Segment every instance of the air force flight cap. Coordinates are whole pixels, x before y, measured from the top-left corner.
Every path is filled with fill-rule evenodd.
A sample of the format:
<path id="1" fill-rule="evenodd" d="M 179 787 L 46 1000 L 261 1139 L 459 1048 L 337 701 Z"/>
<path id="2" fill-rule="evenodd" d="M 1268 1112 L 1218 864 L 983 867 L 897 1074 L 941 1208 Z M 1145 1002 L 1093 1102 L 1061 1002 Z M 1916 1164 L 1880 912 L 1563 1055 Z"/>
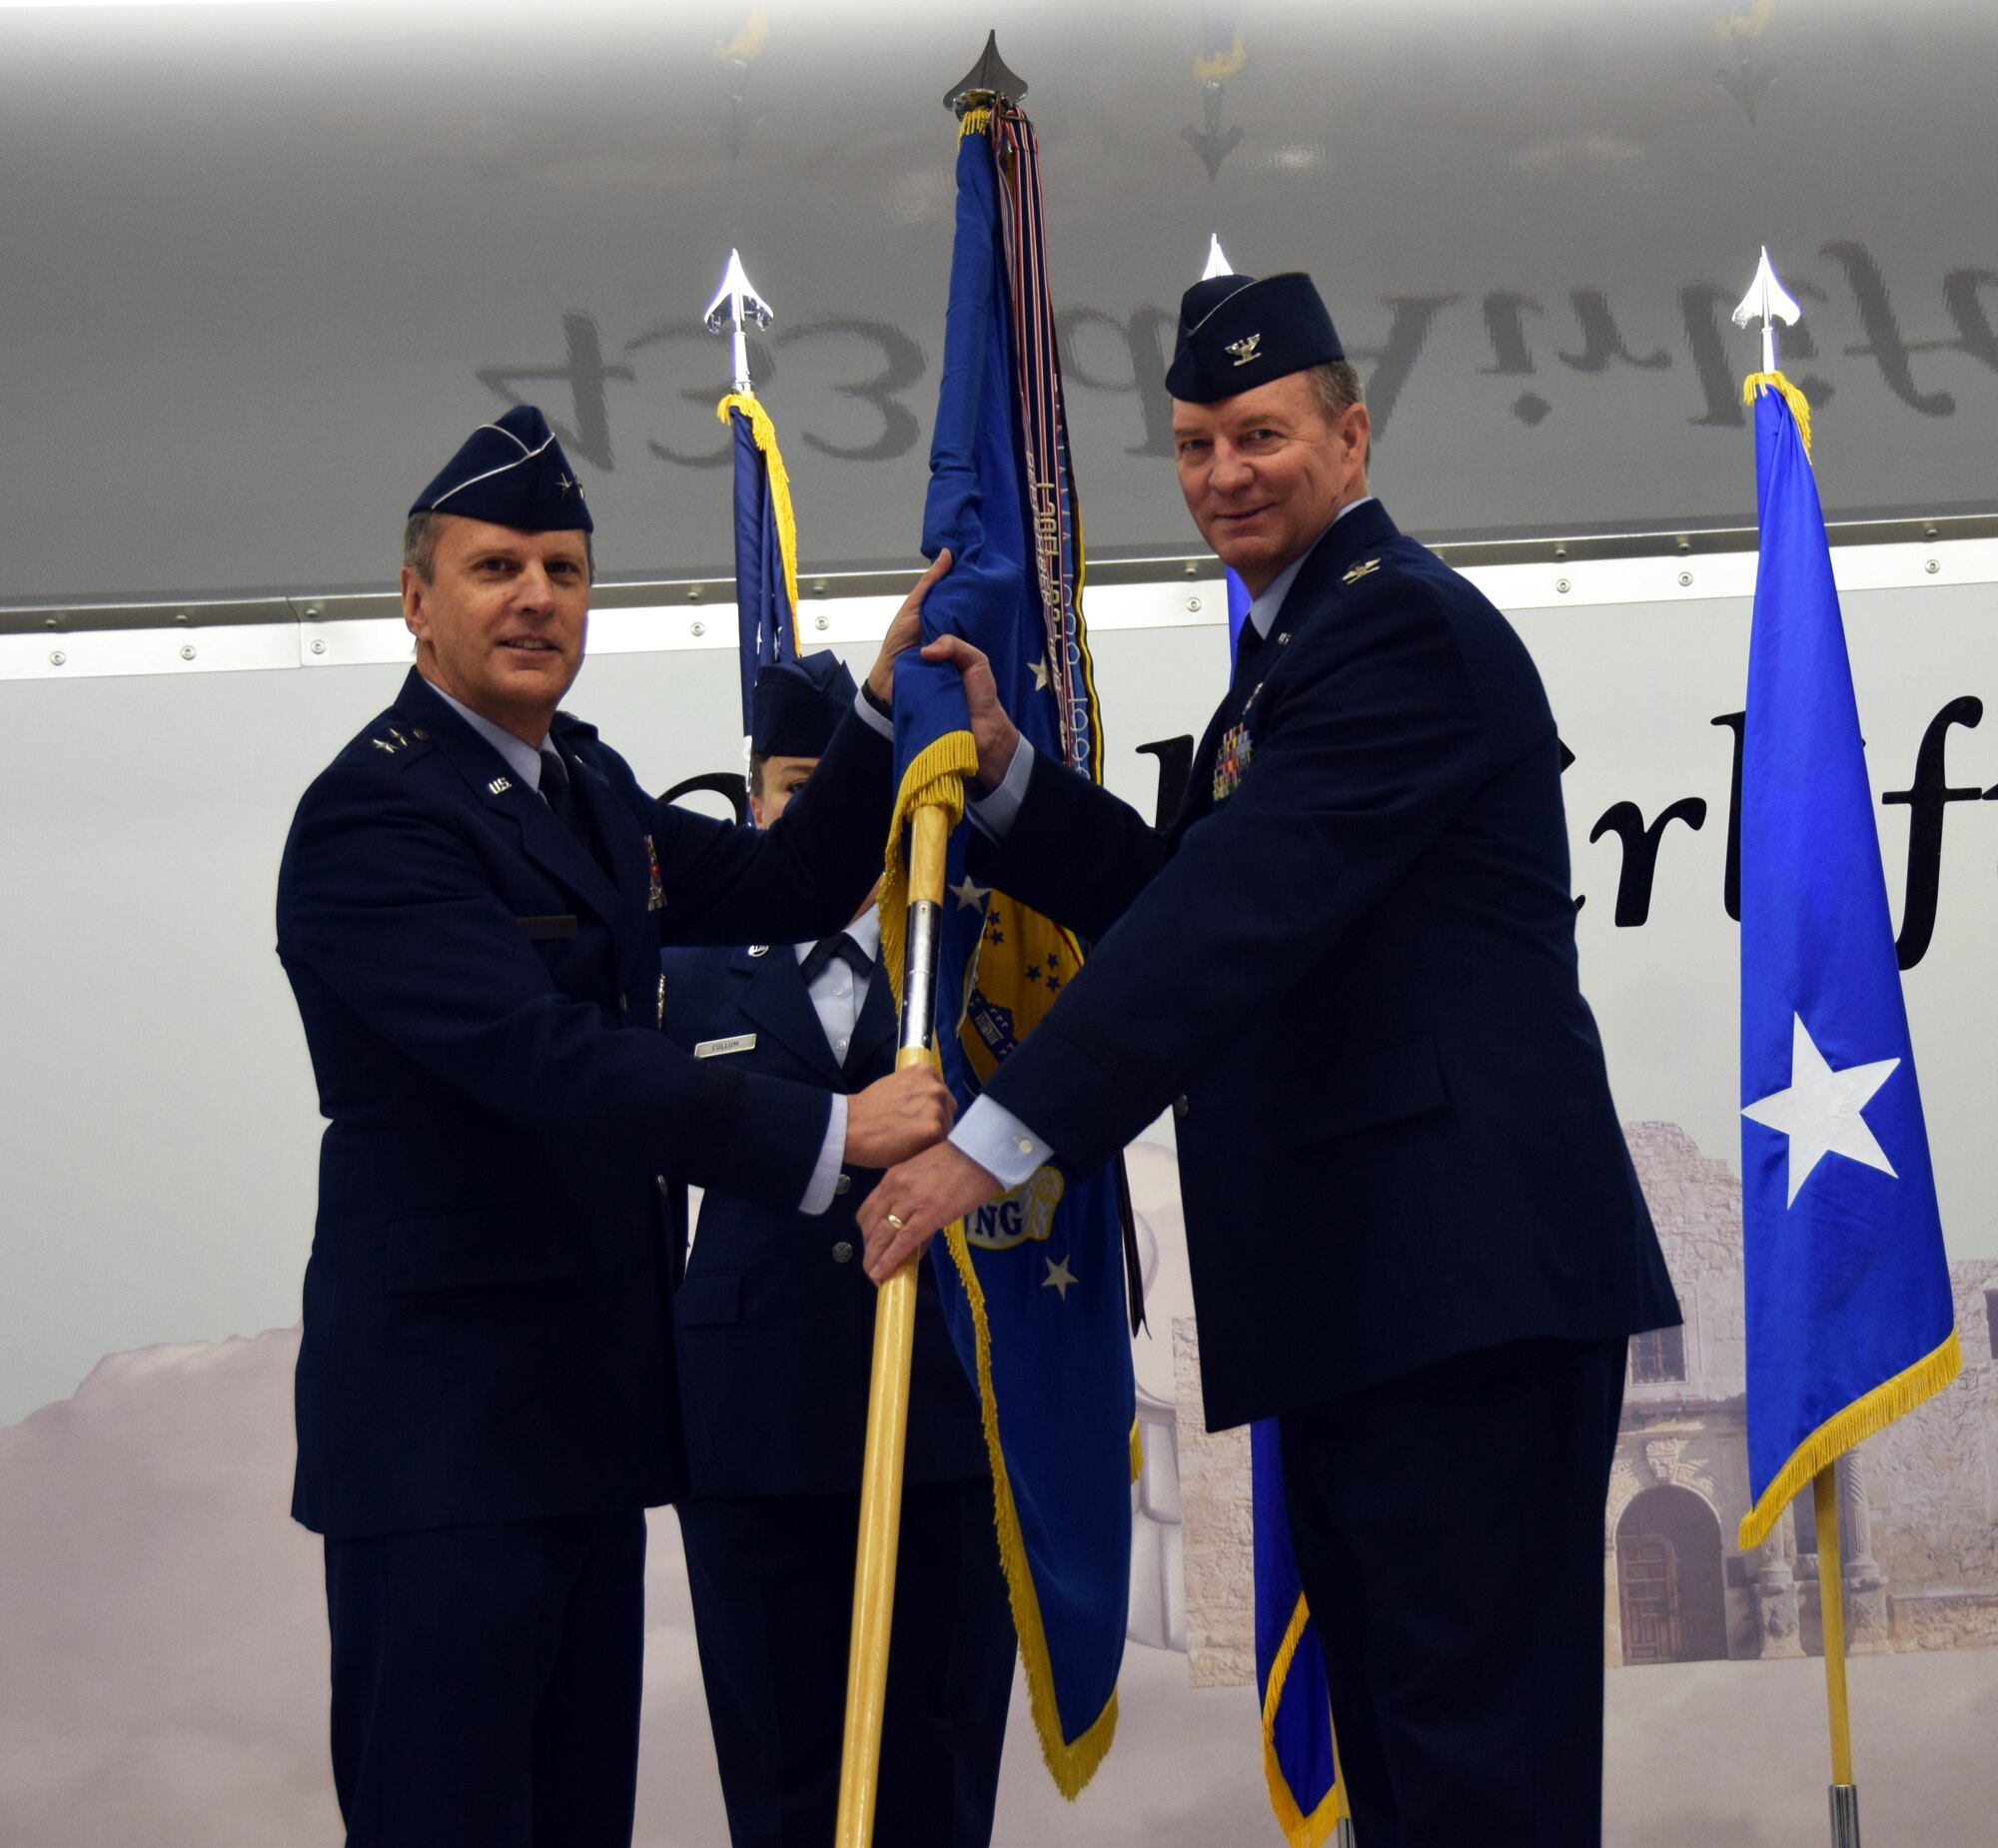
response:
<path id="1" fill-rule="evenodd" d="M 424 489 L 410 508 L 411 514 L 428 511 L 458 514 L 526 531 L 593 530 L 593 521 L 574 473 L 539 409 L 521 404 L 474 431 L 443 470 Z"/>
<path id="2" fill-rule="evenodd" d="M 853 705 L 858 689 L 849 671 L 832 650 L 821 651 L 764 665 L 756 677 L 751 700 L 751 751 L 757 755 L 814 758 L 823 755 L 840 720 Z"/>
<path id="3" fill-rule="evenodd" d="M 1205 279 L 1183 296 L 1176 351 L 1164 382 L 1170 397 L 1187 403 L 1211 403 L 1256 388 L 1276 379 L 1345 357 L 1329 313 L 1309 275 L 1289 272 L 1264 279 L 1232 274 Z"/>

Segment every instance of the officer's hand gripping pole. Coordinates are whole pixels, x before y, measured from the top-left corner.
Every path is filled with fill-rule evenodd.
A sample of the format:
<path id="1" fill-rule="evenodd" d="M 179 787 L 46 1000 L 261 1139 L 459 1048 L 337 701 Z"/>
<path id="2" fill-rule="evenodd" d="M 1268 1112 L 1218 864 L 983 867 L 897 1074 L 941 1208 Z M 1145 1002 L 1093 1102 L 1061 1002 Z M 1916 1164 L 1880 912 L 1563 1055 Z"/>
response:
<path id="1" fill-rule="evenodd" d="M 865 1448 L 835 1848 L 870 1848 L 874 1817 L 897 1554 L 910 1387 L 918 1258 L 910 1258 L 878 1290 Z M 930 1061 L 949 818 L 943 809 L 924 805 L 911 815 L 907 948 L 896 1070 Z"/>

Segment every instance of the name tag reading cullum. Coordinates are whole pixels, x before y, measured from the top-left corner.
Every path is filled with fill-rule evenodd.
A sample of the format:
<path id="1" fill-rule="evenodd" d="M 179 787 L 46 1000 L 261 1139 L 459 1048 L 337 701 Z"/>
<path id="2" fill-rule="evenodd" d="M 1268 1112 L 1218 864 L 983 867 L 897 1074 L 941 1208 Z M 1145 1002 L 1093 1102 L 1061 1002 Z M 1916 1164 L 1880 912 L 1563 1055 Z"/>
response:
<path id="1" fill-rule="evenodd" d="M 752 1033 L 729 1038 L 719 1039 L 697 1043 L 693 1049 L 693 1055 L 697 1060 L 752 1050 L 756 1046 L 757 1036 Z"/>
<path id="2" fill-rule="evenodd" d="M 516 926 L 527 941 L 534 942 L 573 939 L 577 934 L 577 917 L 573 913 L 515 917 Z"/>

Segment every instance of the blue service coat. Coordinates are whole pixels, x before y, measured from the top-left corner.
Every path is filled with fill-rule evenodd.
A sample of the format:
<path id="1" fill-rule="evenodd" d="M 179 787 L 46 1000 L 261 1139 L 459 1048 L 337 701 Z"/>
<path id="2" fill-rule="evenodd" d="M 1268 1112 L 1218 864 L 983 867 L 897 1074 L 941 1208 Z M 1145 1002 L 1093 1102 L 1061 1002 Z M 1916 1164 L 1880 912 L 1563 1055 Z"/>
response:
<path id="1" fill-rule="evenodd" d="M 801 1198 L 830 1115 L 825 1086 L 692 1058 L 656 1031 L 659 943 L 797 939 L 836 928 L 851 916 L 875 873 L 890 806 L 890 746 L 855 717 L 843 722 L 809 788 L 768 834 L 653 801 L 590 725 L 559 713 L 550 729 L 601 851 L 601 865 L 415 671 L 394 704 L 356 737 L 304 794 L 285 849 L 277 900 L 278 950 L 295 990 L 327 1121 L 297 1384 L 299 1450 L 294 1515 L 330 1536 L 564 1515 L 660 1503 L 683 1488 L 667 1303 L 671 1260 L 666 1175 L 784 1207 Z"/>
<path id="2" fill-rule="evenodd" d="M 814 1494 L 859 1489 L 877 1293 L 863 1271 L 853 1211 L 880 1179 L 876 1172 L 849 1167 L 828 1213 L 808 1218 L 794 1208 L 711 1187 L 704 1193 L 689 1262 L 674 1299 L 675 1341 L 692 1492 L 698 1495 Z M 661 954 L 664 1029 L 683 1048 L 754 1035 L 754 1046 L 701 1062 L 831 1090 L 856 1091 L 893 1070 L 896 1022 L 886 980 L 877 970 L 870 983 L 843 1066 L 835 1059 L 810 997 L 792 944 L 732 949 L 666 949 Z M 920 1265 L 905 1472 L 911 1482 L 984 1476 L 989 1469 L 977 1399 L 944 1326 L 932 1266 Z"/>
<path id="3" fill-rule="evenodd" d="M 1266 641 L 1209 724 L 1181 812 L 1162 834 L 1117 799 L 1043 755 L 1006 842 L 973 846 L 973 873 L 1096 941 L 1090 960 L 986 1089 L 1072 1163 L 1102 1161 L 1178 1100 L 1177 1134 L 1208 1421 L 1215 1428 L 1310 1406 L 1456 1355 L 1526 1337 L 1611 1338 L 1677 1321 L 1673 1293 L 1611 1102 L 1597 1030 L 1579 991 L 1556 729 L 1534 666 L 1514 631 L 1481 592 L 1396 528 L 1377 501 L 1340 519 L 1305 561 Z"/>

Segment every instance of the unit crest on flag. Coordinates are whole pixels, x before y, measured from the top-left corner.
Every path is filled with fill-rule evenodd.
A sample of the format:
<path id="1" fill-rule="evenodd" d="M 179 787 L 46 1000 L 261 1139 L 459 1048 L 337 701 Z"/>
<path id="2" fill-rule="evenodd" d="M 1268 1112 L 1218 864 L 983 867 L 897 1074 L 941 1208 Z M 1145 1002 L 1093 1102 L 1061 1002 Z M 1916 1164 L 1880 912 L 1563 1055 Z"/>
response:
<path id="1" fill-rule="evenodd" d="M 1066 1190 L 1066 1179 L 1056 1167 L 1042 1167 L 1026 1182 L 980 1208 L 965 1221 L 965 1238 L 970 1245 L 987 1251 L 1006 1251 L 1028 1242 L 1046 1242 L 1051 1233 L 1054 1217 Z"/>

